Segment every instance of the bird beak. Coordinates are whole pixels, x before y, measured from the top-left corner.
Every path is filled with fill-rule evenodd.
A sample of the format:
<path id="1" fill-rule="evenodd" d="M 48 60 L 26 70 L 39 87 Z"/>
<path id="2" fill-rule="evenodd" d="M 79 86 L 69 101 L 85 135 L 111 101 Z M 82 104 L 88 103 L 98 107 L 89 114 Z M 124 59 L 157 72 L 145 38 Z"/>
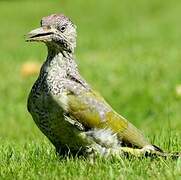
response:
<path id="1" fill-rule="evenodd" d="M 51 28 L 41 27 L 36 29 L 35 29 L 29 32 L 26 37 L 26 41 L 28 42 L 33 41 L 37 41 L 46 42 L 51 40 L 51 37 L 54 33 Z"/>

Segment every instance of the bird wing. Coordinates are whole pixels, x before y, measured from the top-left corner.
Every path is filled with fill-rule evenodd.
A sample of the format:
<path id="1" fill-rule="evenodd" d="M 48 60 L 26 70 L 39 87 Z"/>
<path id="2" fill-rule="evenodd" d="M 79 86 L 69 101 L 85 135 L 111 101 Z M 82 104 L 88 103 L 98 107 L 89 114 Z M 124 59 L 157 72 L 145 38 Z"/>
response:
<path id="1" fill-rule="evenodd" d="M 80 95 L 69 94 L 68 97 L 68 103 L 69 111 L 70 115 L 74 117 L 79 123 L 83 124 L 84 127 L 93 128 L 101 128 L 110 129 L 115 133 L 117 134 L 119 138 L 128 143 L 141 147 L 143 147 L 150 144 L 140 131 L 128 121 L 123 117 L 115 112 L 105 101 L 101 96 L 94 92 L 87 92 Z"/>
<path id="2" fill-rule="evenodd" d="M 100 128 L 111 129 L 113 133 L 117 134 L 117 135 L 119 139 L 124 141 L 125 142 L 130 143 L 139 147 L 143 147 L 150 144 L 140 131 L 128 121 L 123 117 L 114 111 L 109 104 L 105 101 L 103 97 L 96 92 L 90 89 L 87 91 L 79 91 L 82 87 L 79 83 L 75 82 L 71 82 L 71 86 L 69 82 L 65 82 L 67 91 L 66 96 L 66 108 L 65 110 L 69 115 L 71 117 L 75 120 L 82 124 L 85 128 Z"/>

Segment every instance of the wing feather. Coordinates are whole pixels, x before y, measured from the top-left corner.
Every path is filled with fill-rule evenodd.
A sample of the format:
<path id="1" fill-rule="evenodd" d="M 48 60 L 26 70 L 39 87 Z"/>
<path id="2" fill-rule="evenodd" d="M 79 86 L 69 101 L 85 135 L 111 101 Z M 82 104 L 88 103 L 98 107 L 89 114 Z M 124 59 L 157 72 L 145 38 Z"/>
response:
<path id="1" fill-rule="evenodd" d="M 66 109 L 66 112 L 75 120 L 82 124 L 85 128 L 89 129 L 94 128 L 101 128 L 110 129 L 117 135 L 119 139 L 124 141 L 124 142 L 132 144 L 141 147 L 143 147 L 150 144 L 144 136 L 139 130 L 123 117 L 114 111 L 111 107 L 104 99 L 104 98 L 94 91 L 90 90 L 84 90 L 84 87 L 80 84 L 76 82 L 67 83 L 66 84 L 67 91 L 68 90 L 66 94 L 67 98 L 67 105 L 68 109 Z"/>

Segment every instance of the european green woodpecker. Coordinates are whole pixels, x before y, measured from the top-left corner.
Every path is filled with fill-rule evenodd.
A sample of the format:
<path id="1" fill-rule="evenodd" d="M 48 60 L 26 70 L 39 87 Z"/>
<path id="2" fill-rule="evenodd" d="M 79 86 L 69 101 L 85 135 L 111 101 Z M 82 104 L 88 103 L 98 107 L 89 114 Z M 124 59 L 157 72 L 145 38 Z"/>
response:
<path id="1" fill-rule="evenodd" d="M 102 156 L 115 155 L 121 156 L 126 153 L 137 155 L 145 154 L 145 152 L 152 152 L 160 154 L 164 154 L 161 149 L 151 144 L 137 128 L 114 110 L 104 99 L 101 95 L 94 91 L 88 83 L 83 79 L 79 73 L 75 59 L 74 52 L 76 45 L 76 27 L 69 18 L 61 14 L 55 14 L 42 18 L 41 27 L 31 31 L 27 36 L 27 41 L 44 42 L 48 49 L 48 54 L 46 59 L 41 68 L 39 76 L 32 88 L 28 100 L 28 109 L 40 130 L 45 134 L 55 147 L 57 152 L 61 154 L 66 154 L 70 153 L 74 155 L 79 154 L 87 155 L 98 154 Z"/>

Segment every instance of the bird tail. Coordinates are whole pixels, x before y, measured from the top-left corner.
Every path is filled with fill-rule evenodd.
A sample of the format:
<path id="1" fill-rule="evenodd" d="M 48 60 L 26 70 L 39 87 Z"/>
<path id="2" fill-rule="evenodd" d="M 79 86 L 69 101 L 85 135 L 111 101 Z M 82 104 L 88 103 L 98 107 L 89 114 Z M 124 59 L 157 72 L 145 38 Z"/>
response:
<path id="1" fill-rule="evenodd" d="M 164 151 L 159 147 L 155 145 L 151 145 L 153 146 L 155 151 L 162 153 L 164 153 Z"/>
<path id="2" fill-rule="evenodd" d="M 128 123 L 128 125 L 126 129 L 122 133 L 123 141 L 130 143 L 140 148 L 137 148 L 139 149 L 128 147 L 122 147 L 123 152 L 134 155 L 135 156 L 143 156 L 143 155 L 147 157 L 151 156 L 152 157 L 156 156 L 168 158 L 168 157 L 174 159 L 178 159 L 176 158 L 181 157 L 181 152 L 178 152 L 168 153 L 164 151 L 159 147 L 150 143 L 145 137 L 140 130 L 138 130 L 135 126 L 130 123 Z"/>
<path id="3" fill-rule="evenodd" d="M 154 152 L 151 154 L 155 155 L 167 158 L 175 159 L 179 159 L 177 158 L 181 157 L 181 152 L 173 152 L 169 153 L 171 152 L 166 152 L 159 148 L 158 146 L 152 145 L 154 148 Z"/>
<path id="4" fill-rule="evenodd" d="M 136 148 L 128 147 L 121 147 L 121 150 L 123 154 L 127 156 L 140 157 L 150 157 L 154 158 L 159 157 L 165 158 L 178 159 L 180 156 L 181 158 L 181 152 L 177 152 L 169 153 L 165 152 L 161 149 L 158 147 L 154 145 L 150 145 L 146 146 L 140 149 Z"/>

